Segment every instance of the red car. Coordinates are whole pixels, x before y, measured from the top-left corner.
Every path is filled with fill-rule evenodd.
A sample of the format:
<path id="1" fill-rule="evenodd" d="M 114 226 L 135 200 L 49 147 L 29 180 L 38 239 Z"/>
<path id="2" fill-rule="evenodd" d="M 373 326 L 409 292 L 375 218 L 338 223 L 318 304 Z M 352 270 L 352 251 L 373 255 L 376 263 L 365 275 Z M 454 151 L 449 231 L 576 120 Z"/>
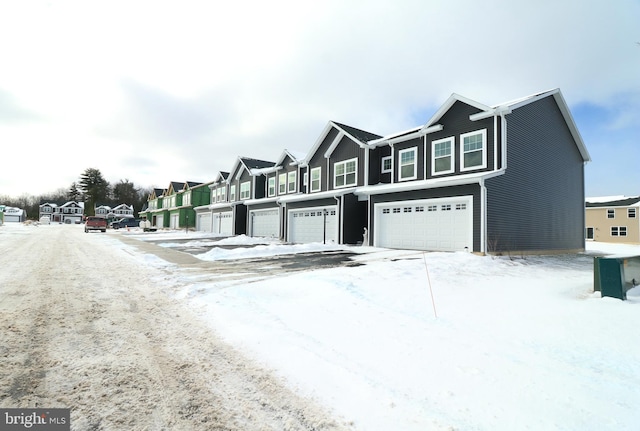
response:
<path id="1" fill-rule="evenodd" d="M 85 232 L 89 232 L 91 230 L 99 230 L 102 232 L 106 232 L 107 228 L 107 222 L 105 218 L 99 217 L 91 216 L 86 218 L 85 223 Z"/>

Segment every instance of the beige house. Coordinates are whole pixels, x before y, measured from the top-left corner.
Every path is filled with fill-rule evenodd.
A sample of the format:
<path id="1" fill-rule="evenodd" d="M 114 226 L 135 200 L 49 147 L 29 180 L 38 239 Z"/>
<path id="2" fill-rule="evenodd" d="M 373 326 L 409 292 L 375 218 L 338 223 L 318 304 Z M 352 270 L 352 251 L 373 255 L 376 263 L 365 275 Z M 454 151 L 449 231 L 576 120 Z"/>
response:
<path id="1" fill-rule="evenodd" d="M 595 241 L 606 242 L 640 244 L 640 196 L 635 197 L 613 196 L 615 197 L 595 198 L 586 198 L 586 239 Z"/>

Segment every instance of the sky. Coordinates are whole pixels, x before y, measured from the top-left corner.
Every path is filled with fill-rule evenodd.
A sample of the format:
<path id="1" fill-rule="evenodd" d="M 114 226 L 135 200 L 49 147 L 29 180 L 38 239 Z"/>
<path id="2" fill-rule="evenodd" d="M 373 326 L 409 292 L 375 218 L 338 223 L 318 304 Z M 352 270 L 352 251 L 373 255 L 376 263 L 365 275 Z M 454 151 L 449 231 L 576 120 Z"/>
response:
<path id="1" fill-rule="evenodd" d="M 87 168 L 97 168 L 111 184 L 127 179 L 139 187 L 167 187 L 171 181 L 212 182 L 219 171 L 230 171 L 238 156 L 274 161 L 286 150 L 307 153 L 330 120 L 384 135 L 424 124 L 453 92 L 489 106 L 553 88 L 561 88 L 592 159 L 585 169 L 586 196 L 640 195 L 640 0 L 597 2 L 542 0 L 534 2 L 455 0 L 367 0 L 310 2 L 297 0 L 249 1 L 16 1 L 0 0 L 0 196 L 38 195 L 69 188 Z"/>

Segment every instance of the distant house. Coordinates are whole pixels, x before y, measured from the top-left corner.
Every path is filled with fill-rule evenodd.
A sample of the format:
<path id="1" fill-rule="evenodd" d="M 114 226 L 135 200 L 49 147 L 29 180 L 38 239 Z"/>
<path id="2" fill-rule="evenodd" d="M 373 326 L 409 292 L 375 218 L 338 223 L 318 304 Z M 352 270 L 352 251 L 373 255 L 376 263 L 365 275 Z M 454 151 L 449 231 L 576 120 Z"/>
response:
<path id="1" fill-rule="evenodd" d="M 14 207 L 4 207 L 3 218 L 4 222 L 24 222 L 26 219 L 26 210 Z"/>
<path id="2" fill-rule="evenodd" d="M 84 204 L 81 202 L 69 201 L 62 204 L 47 202 L 40 204 L 39 209 L 39 218 L 48 217 L 52 223 L 60 223 L 73 224 L 82 222 L 84 208 Z"/>
<path id="3" fill-rule="evenodd" d="M 142 211 L 139 214 L 141 218 L 145 218 L 153 227 L 160 228 L 165 227 L 165 219 L 168 227 L 168 211 L 164 208 L 163 201 L 166 190 L 161 188 L 154 188 L 147 198 L 146 208 Z"/>
<path id="4" fill-rule="evenodd" d="M 586 225 L 585 236 L 587 240 L 618 243 L 632 243 L 636 244 L 640 243 L 640 196 L 635 197 L 615 196 L 610 197 L 592 198 L 586 198 Z"/>

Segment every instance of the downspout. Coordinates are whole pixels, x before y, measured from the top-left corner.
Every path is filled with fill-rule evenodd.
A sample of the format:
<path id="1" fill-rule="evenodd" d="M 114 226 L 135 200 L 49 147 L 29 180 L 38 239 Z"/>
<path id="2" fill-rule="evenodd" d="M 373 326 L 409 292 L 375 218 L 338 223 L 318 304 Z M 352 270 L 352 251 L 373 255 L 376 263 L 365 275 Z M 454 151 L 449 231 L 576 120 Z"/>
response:
<path id="1" fill-rule="evenodd" d="M 480 198 L 481 206 L 481 210 L 480 221 L 481 225 L 480 238 L 480 253 L 487 253 L 487 219 L 486 215 L 487 197 L 487 189 L 485 183 L 484 178 L 480 178 L 479 182 L 481 194 Z"/>
<path id="2" fill-rule="evenodd" d="M 395 182 L 395 170 L 396 172 L 395 165 L 395 159 L 394 144 L 392 143 L 390 143 L 391 151 L 392 170 L 391 171 L 391 184 L 394 184 Z"/>
<path id="3" fill-rule="evenodd" d="M 285 225 L 286 217 L 287 216 L 283 217 L 284 211 L 281 200 L 277 198 L 276 203 L 278 207 L 278 212 L 280 231 L 279 239 L 281 240 L 285 240 L 285 230 L 286 226 Z"/>
<path id="4" fill-rule="evenodd" d="M 344 195 L 339 195 L 341 196 L 333 196 L 336 201 L 338 206 L 339 222 L 338 228 L 339 230 L 338 234 L 339 232 L 338 238 L 339 244 L 343 244 L 343 240 L 342 236 L 343 232 L 342 226 L 343 228 L 343 205 Z"/>

